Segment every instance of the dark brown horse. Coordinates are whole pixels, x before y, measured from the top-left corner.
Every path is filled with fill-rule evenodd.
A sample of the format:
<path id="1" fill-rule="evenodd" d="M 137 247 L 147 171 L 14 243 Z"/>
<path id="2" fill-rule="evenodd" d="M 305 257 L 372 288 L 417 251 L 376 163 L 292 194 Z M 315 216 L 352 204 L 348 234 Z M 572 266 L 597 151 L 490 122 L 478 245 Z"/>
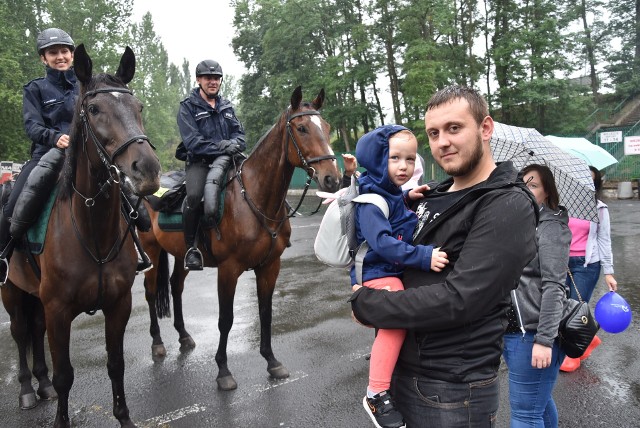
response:
<path id="1" fill-rule="evenodd" d="M 113 413 L 123 427 L 135 427 L 130 419 L 124 391 L 123 337 L 131 310 L 131 288 L 135 278 L 137 259 L 128 224 L 121 211 L 121 187 L 126 180 L 138 195 L 149 195 L 159 188 L 160 164 L 144 132 L 141 120 L 142 103 L 126 88 L 135 72 L 135 56 L 127 46 L 115 76 L 104 74 L 92 75 L 92 62 L 81 44 L 75 51 L 75 72 L 81 85 L 62 176 L 49 220 L 42 254 L 34 257 L 39 269 L 33 270 L 25 252 L 16 251 L 10 261 L 9 280 L 2 290 L 2 299 L 11 319 L 11 332 L 18 346 L 20 363 L 20 402 L 27 405 L 36 403 L 26 356 L 28 346 L 32 343 L 34 354 L 34 373 L 40 384 L 38 394 L 43 398 L 53 398 L 44 357 L 44 343 L 45 321 L 53 365 L 53 386 L 59 399 L 54 427 L 69 427 L 68 400 L 74 377 L 69 352 L 71 322 L 82 312 L 104 311 L 107 357 L 107 366 L 113 393 Z"/>
<path id="2" fill-rule="evenodd" d="M 271 344 L 272 297 L 280 268 L 280 257 L 289 243 L 291 231 L 285 200 L 295 167 L 303 168 L 318 184 L 320 189 L 332 192 L 338 189 L 340 177 L 335 158 L 329 144 L 329 126 L 318 112 L 324 101 L 323 89 L 311 103 L 302 102 L 302 92 L 300 86 L 293 91 L 290 106 L 271 129 L 257 144 L 248 158 L 233 172 L 226 188 L 223 217 L 219 226 L 219 237 L 215 229 L 208 230 L 206 241 L 199 246 L 203 253 L 205 266 L 218 268 L 218 287 L 220 340 L 215 359 L 219 369 L 217 380 L 219 389 L 230 390 L 238 387 L 227 365 L 227 345 L 229 332 L 233 323 L 233 304 L 238 277 L 245 271 L 254 269 L 256 277 L 261 329 L 260 353 L 267 361 L 267 369 L 272 377 L 279 379 L 289 377 L 289 372 L 274 356 Z M 168 292 L 161 292 L 168 284 L 167 252 L 175 256 L 175 262 L 170 281 L 174 312 L 174 326 L 178 332 L 182 350 L 194 347 L 195 343 L 184 327 L 181 296 L 187 272 L 182 265 L 186 250 L 183 233 L 162 231 L 158 224 L 158 214 L 147 204 L 152 220 L 152 231 L 141 234 L 142 244 L 156 267 L 145 274 L 145 289 L 151 317 L 152 353 L 155 360 L 167 354 L 161 338 L 157 317 L 167 314 L 168 301 L 160 302 L 159 295 L 168 296 Z"/>

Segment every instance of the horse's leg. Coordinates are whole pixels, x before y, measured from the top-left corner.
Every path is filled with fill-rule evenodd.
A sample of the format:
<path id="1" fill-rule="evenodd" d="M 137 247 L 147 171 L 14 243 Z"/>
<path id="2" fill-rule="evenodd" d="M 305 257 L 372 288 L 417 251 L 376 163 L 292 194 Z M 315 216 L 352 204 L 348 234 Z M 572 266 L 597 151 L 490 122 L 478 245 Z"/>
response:
<path id="1" fill-rule="evenodd" d="M 29 296 L 8 281 L 1 289 L 3 303 L 6 310 L 10 317 L 10 330 L 18 349 L 19 366 L 18 379 L 20 384 L 19 405 L 21 409 L 29 409 L 35 407 L 38 403 L 35 392 L 31 383 L 32 379 L 32 375 L 28 365 L 27 359 L 28 349 L 31 342 L 31 328 L 32 324 L 28 319 L 28 312 Z"/>
<path id="2" fill-rule="evenodd" d="M 105 329 L 106 345 L 108 360 L 107 362 L 108 374 L 111 380 L 113 399 L 113 414 L 123 427 L 131 428 L 136 426 L 131 420 L 129 416 L 129 410 L 126 403 L 124 387 L 124 376 L 125 366 L 123 354 L 124 338 L 125 329 L 129 319 L 131 310 L 131 294 L 128 293 L 107 309 L 102 310 L 105 316 Z"/>
<path id="3" fill-rule="evenodd" d="M 47 334 L 53 365 L 53 385 L 58 395 L 58 400 L 57 411 L 54 426 L 56 428 L 69 428 L 71 425 L 68 411 L 69 393 L 74 382 L 74 370 L 71 364 L 69 351 L 70 341 L 70 333 L 71 323 L 74 318 L 74 316 L 69 309 L 64 307 L 64 303 L 53 301 L 45 304 L 45 314 Z"/>
<path id="4" fill-rule="evenodd" d="M 229 333 L 233 324 L 234 316 L 233 308 L 237 279 L 240 273 L 230 272 L 226 269 L 219 266 L 218 271 L 218 290 L 219 312 L 218 326 L 220 334 L 218 349 L 216 353 L 215 358 L 219 371 L 218 375 L 216 379 L 219 389 L 224 390 L 233 390 L 237 388 L 237 383 L 228 368 L 227 361 L 227 346 Z"/>
<path id="5" fill-rule="evenodd" d="M 170 280 L 171 288 L 171 292 L 173 300 L 174 318 L 174 327 L 179 334 L 180 351 L 183 352 L 191 350 L 196 346 L 195 342 L 189 333 L 186 331 L 184 321 L 183 314 L 182 295 L 183 293 L 185 280 L 188 273 L 184 268 L 183 259 L 176 258 L 173 271 Z"/>
<path id="6" fill-rule="evenodd" d="M 162 276 L 159 272 L 159 254 L 155 251 L 146 251 L 155 267 L 144 273 L 144 283 L 145 293 L 145 298 L 148 304 L 150 320 L 150 334 L 152 338 L 152 359 L 155 361 L 163 360 L 166 355 L 166 349 L 162 340 L 158 320 L 158 316 L 156 308 L 157 296 L 157 291 L 159 287 L 158 282 L 162 280 Z"/>
<path id="7" fill-rule="evenodd" d="M 270 264 L 255 269 L 258 300 L 259 304 L 259 313 L 261 329 L 260 350 L 261 355 L 265 358 L 268 364 L 267 369 L 270 375 L 276 379 L 283 379 L 289 377 L 290 373 L 275 357 L 272 350 L 271 337 L 272 329 L 272 299 L 275 286 L 280 270 L 280 260 L 279 258 Z"/>
<path id="8" fill-rule="evenodd" d="M 48 375 L 48 368 L 46 364 L 44 340 L 46 329 L 44 309 L 40 300 L 32 297 L 33 303 L 33 314 L 32 318 L 33 322 L 32 340 L 33 352 L 33 373 L 38 381 L 39 385 L 37 392 L 38 396 L 44 400 L 51 400 L 57 398 L 57 394 Z"/>

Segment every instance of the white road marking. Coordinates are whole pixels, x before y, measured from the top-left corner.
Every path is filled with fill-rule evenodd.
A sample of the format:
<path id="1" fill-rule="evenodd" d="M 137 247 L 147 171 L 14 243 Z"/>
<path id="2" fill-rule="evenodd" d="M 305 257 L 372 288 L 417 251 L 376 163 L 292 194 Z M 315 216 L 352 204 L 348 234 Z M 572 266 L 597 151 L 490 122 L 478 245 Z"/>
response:
<path id="1" fill-rule="evenodd" d="M 163 424 L 167 424 L 172 422 L 183 418 L 189 415 L 195 414 L 203 412 L 208 408 L 203 404 L 195 404 L 190 406 L 179 409 L 147 420 L 138 425 L 142 428 L 147 427 L 156 427 Z"/>

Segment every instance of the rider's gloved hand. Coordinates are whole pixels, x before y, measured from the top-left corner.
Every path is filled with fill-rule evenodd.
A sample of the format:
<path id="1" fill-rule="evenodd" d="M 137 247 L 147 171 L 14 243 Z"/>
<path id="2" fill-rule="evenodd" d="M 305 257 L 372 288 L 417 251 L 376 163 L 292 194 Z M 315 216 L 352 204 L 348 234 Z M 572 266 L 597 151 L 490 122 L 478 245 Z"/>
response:
<path id="1" fill-rule="evenodd" d="M 241 146 L 237 143 L 235 141 L 227 140 L 223 140 L 219 142 L 219 149 L 226 154 L 232 156 L 234 156 L 242 152 Z"/>

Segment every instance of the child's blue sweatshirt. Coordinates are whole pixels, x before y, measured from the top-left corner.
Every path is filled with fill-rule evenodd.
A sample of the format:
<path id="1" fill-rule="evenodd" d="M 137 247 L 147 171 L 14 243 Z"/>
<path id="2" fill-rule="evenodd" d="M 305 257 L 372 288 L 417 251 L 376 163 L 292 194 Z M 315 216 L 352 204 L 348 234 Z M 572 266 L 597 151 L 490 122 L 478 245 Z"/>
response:
<path id="1" fill-rule="evenodd" d="M 433 247 L 421 245 L 414 246 L 410 244 L 417 221 L 417 215 L 407 207 L 402 190 L 389 179 L 388 172 L 389 138 L 394 134 L 408 128 L 398 125 L 387 125 L 378 128 L 361 137 L 356 146 L 356 157 L 360 165 L 367 169 L 358 179 L 359 193 L 375 193 L 384 197 L 389 207 L 389 219 L 385 218 L 383 212 L 373 204 L 358 204 L 356 208 L 356 236 L 359 244 L 365 239 L 370 247 L 364 259 L 363 268 L 363 282 L 387 276 L 401 277 L 405 266 L 426 270 L 430 270 Z M 355 284 L 355 271 L 352 267 L 351 272 L 352 284 Z"/>

